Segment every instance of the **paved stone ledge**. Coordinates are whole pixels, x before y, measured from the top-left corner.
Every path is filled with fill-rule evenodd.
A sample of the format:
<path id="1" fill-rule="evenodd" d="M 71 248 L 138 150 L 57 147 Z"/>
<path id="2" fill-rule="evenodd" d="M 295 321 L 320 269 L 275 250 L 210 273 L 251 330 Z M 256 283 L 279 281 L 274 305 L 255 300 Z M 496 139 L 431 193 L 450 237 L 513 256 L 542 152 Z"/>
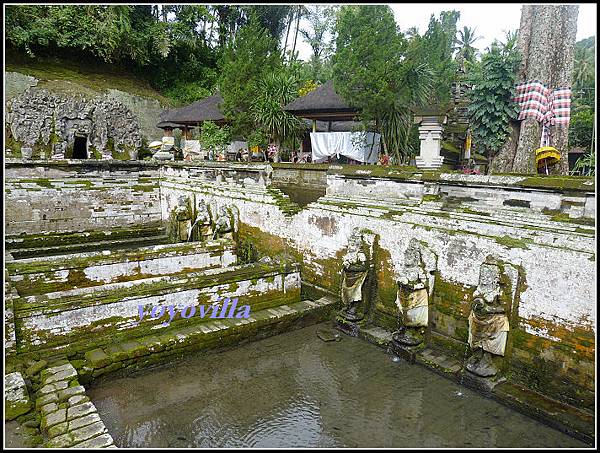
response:
<path id="1" fill-rule="evenodd" d="M 446 378 L 471 388 L 497 401 L 582 441 L 593 445 L 595 437 L 595 422 L 594 415 L 564 403 L 550 399 L 532 390 L 511 382 L 501 379 L 490 384 L 489 380 L 479 379 L 475 377 L 464 379 L 465 372 L 462 365 L 459 361 L 437 349 L 426 347 L 415 354 L 415 362 Z M 359 329 L 358 337 L 391 352 L 392 332 L 377 326 L 367 326 Z"/>
<path id="2" fill-rule="evenodd" d="M 41 371 L 41 388 L 37 391 L 36 408 L 41 413 L 41 421 L 40 428 L 49 440 L 44 446 L 50 448 L 91 448 L 114 447 L 113 440 L 97 412 L 96 408 L 86 395 L 84 387 L 79 385 L 77 371 L 69 362 L 52 366 Z"/>
<path id="3" fill-rule="evenodd" d="M 307 300 L 257 311 L 246 319 L 221 319 L 187 327 L 179 328 L 160 335 L 141 338 L 111 345 L 107 347 L 95 349 L 85 353 L 85 363 L 80 370 L 81 381 L 88 382 L 102 375 L 125 368 L 139 369 L 154 363 L 165 361 L 174 356 L 203 349 L 217 348 L 236 344 L 241 340 L 254 337 L 263 337 L 286 330 L 296 321 L 300 320 L 307 325 L 324 320 L 329 318 L 337 306 L 337 300 L 329 297 L 323 297 L 316 301 Z"/>

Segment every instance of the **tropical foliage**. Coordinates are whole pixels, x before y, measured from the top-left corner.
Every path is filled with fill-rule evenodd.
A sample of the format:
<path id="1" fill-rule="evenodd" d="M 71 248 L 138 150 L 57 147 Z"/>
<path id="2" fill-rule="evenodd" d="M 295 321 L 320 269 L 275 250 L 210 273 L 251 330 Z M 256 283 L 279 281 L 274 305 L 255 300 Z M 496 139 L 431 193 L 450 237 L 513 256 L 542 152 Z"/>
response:
<path id="1" fill-rule="evenodd" d="M 231 140 L 231 135 L 229 127 L 226 126 L 222 127 L 211 121 L 205 121 L 202 125 L 199 137 L 198 138 L 200 143 L 204 149 L 210 151 L 214 155 L 223 152 L 224 148 Z"/>
<path id="2" fill-rule="evenodd" d="M 219 64 L 221 72 L 219 83 L 219 88 L 224 100 L 221 110 L 226 117 L 232 122 L 234 135 L 246 136 L 255 128 L 251 108 L 255 102 L 259 83 L 266 75 L 278 70 L 282 64 L 277 42 L 265 28 L 255 20 L 251 22 L 240 30 L 234 42 L 228 45 Z"/>
<path id="3" fill-rule="evenodd" d="M 477 49 L 472 45 L 482 37 L 476 35 L 475 29 L 465 26 L 464 25 L 463 29 L 458 31 L 458 37 L 456 41 L 457 46 L 456 47 L 457 52 L 456 59 L 459 61 L 471 62 L 471 63 L 475 62 L 476 57 L 477 53 Z"/>
<path id="4" fill-rule="evenodd" d="M 429 58 L 422 58 L 425 47 L 435 47 L 428 40 L 415 33 L 407 40 L 397 28 L 393 14 L 388 6 L 343 6 L 339 12 L 336 27 L 336 52 L 333 59 L 333 78 L 336 89 L 349 103 L 361 109 L 363 123 L 373 123 L 382 134 L 385 153 L 392 155 L 397 163 L 406 163 L 416 150 L 410 137 L 414 135 L 411 108 L 423 105 L 431 100 L 441 73 L 436 73 L 434 66 L 429 64 Z M 450 48 L 448 52 L 449 60 L 452 52 Z"/>
<path id="5" fill-rule="evenodd" d="M 483 56 L 481 62 L 471 66 L 470 81 L 473 88 L 469 94 L 471 102 L 468 106 L 468 113 L 470 117 L 473 140 L 477 142 L 479 149 L 488 156 L 492 156 L 500 150 L 511 130 L 510 121 L 517 118 L 519 109 L 517 104 L 512 101 L 516 79 L 516 72 L 521 58 L 516 46 L 516 40 L 514 35 L 509 35 L 506 43 L 494 42 Z"/>
<path id="6" fill-rule="evenodd" d="M 255 124 L 269 137 L 270 141 L 280 145 L 285 139 L 299 136 L 304 125 L 299 118 L 283 110 L 285 106 L 298 96 L 299 82 L 295 75 L 284 72 L 276 72 L 267 75 L 258 82 L 256 96 L 251 110 Z"/>

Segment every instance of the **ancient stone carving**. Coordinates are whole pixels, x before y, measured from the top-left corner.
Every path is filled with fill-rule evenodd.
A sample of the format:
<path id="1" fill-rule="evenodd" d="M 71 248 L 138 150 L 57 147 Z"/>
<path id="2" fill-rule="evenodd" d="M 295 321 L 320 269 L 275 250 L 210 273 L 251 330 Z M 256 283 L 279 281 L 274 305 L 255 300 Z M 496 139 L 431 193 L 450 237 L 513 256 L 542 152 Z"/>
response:
<path id="1" fill-rule="evenodd" d="M 473 295 L 473 302 L 471 312 L 469 316 L 469 331 L 468 342 L 473 351 L 473 355 L 467 361 L 466 368 L 469 372 L 482 377 L 493 377 L 499 372 L 493 361 L 493 356 L 504 356 L 509 327 L 509 321 L 508 317 L 516 291 L 518 272 L 515 268 L 509 265 L 504 265 L 489 258 L 481 267 L 478 286 Z"/>
<path id="2" fill-rule="evenodd" d="M 212 236 L 212 217 L 209 208 L 203 199 L 201 200 L 198 205 L 195 219 L 192 225 L 188 239 L 190 241 L 198 241 L 196 240 L 204 241 L 208 239 Z"/>
<path id="3" fill-rule="evenodd" d="M 192 215 L 188 198 L 184 195 L 180 195 L 178 198 L 178 202 L 172 213 L 173 220 L 172 221 L 172 237 L 175 241 L 180 242 L 188 241 L 191 233 L 192 225 Z"/>
<path id="4" fill-rule="evenodd" d="M 36 88 L 30 88 L 7 102 L 6 122 L 13 138 L 23 146 L 45 148 L 48 155 L 56 159 L 64 158 L 74 143 L 75 136 L 85 136 L 89 145 L 98 151 L 104 159 L 110 159 L 113 149 L 117 152 L 129 152 L 131 158 L 131 153 L 141 146 L 142 140 L 138 118 L 129 108 L 117 100 L 107 95 L 87 99 L 82 96 L 63 95 Z"/>
<path id="5" fill-rule="evenodd" d="M 364 316 L 367 306 L 368 301 L 365 289 L 372 266 L 372 254 L 374 239 L 374 235 L 365 230 L 355 228 L 349 238 L 347 251 L 343 258 L 342 282 L 341 289 L 341 296 L 343 307 L 340 314 L 346 321 L 355 322 L 360 321 Z"/>
<path id="6" fill-rule="evenodd" d="M 214 226 L 213 239 L 224 238 L 235 240 L 238 229 L 239 220 L 239 215 L 235 207 L 220 206 L 218 210 Z"/>
<path id="7" fill-rule="evenodd" d="M 398 288 L 396 303 L 399 310 L 399 330 L 393 334 L 393 340 L 397 343 L 409 346 L 415 346 L 422 343 L 424 330 L 428 325 L 428 305 L 433 291 L 437 258 L 428 248 L 413 238 L 410 242 L 404 256 L 404 262 L 399 282 L 397 282 Z"/>

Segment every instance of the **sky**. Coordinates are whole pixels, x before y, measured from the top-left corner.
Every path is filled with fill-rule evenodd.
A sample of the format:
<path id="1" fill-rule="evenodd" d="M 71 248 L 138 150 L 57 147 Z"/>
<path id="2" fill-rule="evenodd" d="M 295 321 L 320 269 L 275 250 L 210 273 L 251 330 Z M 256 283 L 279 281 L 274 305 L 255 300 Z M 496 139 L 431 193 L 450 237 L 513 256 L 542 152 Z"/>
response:
<path id="1" fill-rule="evenodd" d="M 485 4 L 435 3 L 427 4 L 422 3 L 418 4 L 389 4 L 394 12 L 396 21 L 403 32 L 412 27 L 418 27 L 420 35 L 424 33 L 427 29 L 431 14 L 438 16 L 441 11 L 454 9 L 460 11 L 460 18 L 457 24 L 458 29 L 467 26 L 476 29 L 476 35 L 482 37 L 473 44 L 482 52 L 496 39 L 503 40 L 506 31 L 518 29 L 520 21 L 520 12 L 522 4 Z M 596 34 L 597 23 L 596 19 L 597 7 L 595 3 L 579 4 L 577 41 Z M 311 54 L 311 49 L 305 42 L 301 42 L 298 47 L 300 59 L 308 60 Z M 305 21 L 301 21 L 300 28 L 305 28 L 309 26 Z"/>

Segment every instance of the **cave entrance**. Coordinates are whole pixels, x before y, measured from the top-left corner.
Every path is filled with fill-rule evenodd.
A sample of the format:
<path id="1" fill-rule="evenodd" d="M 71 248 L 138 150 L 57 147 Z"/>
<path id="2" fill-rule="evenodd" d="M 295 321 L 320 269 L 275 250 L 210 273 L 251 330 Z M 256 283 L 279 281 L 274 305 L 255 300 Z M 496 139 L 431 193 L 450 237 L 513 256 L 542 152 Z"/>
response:
<path id="1" fill-rule="evenodd" d="M 73 155 L 73 159 L 88 159 L 87 142 L 87 135 L 83 136 L 75 136 L 74 139 Z"/>

